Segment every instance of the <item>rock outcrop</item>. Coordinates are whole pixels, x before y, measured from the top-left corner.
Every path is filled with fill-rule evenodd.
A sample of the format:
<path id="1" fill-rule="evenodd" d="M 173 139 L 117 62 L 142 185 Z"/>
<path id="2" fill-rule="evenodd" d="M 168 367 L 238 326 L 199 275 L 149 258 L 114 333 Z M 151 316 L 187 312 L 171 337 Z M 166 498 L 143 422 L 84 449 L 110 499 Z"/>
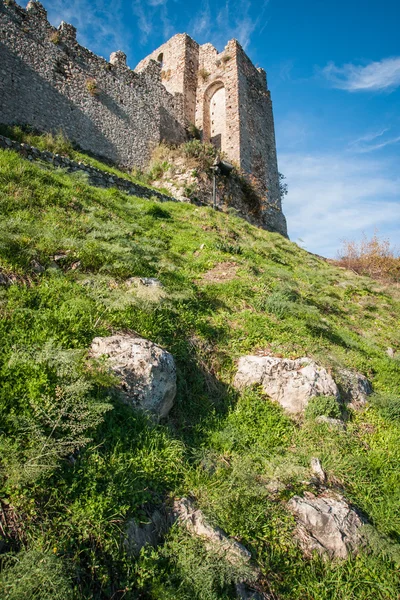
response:
<path id="1" fill-rule="evenodd" d="M 361 373 L 345 369 L 339 369 L 339 376 L 340 379 L 339 384 L 342 398 L 352 407 L 356 408 L 365 405 L 369 396 L 372 392 L 372 386 L 369 380 L 363 375 Z"/>
<path id="2" fill-rule="evenodd" d="M 290 413 L 301 413 L 306 407 L 310 398 L 316 396 L 332 396 L 339 397 L 338 389 L 331 375 L 324 369 L 308 358 L 302 358 L 294 360 L 284 359 L 268 356 L 247 356 L 240 358 L 237 373 L 233 384 L 239 389 L 256 384 L 261 385 L 265 393 L 272 399 L 277 401 Z"/>
<path id="3" fill-rule="evenodd" d="M 171 354 L 159 346 L 146 339 L 134 335 L 120 334 L 104 338 L 98 337 L 93 340 L 91 347 L 91 356 L 96 358 L 107 357 L 112 371 L 120 380 L 117 390 L 123 400 L 135 407 L 147 412 L 158 418 L 165 418 L 173 405 L 176 392 L 176 370 L 174 360 Z"/>
<path id="4" fill-rule="evenodd" d="M 356 553 L 362 542 L 360 529 L 364 522 L 342 497 L 337 496 L 330 492 L 326 492 L 318 497 L 306 492 L 303 497 L 295 496 L 288 502 L 288 507 L 295 517 L 297 522 L 296 534 L 301 546 L 306 554 L 310 555 L 315 550 L 321 554 L 331 558 L 344 559 L 351 553 Z"/>

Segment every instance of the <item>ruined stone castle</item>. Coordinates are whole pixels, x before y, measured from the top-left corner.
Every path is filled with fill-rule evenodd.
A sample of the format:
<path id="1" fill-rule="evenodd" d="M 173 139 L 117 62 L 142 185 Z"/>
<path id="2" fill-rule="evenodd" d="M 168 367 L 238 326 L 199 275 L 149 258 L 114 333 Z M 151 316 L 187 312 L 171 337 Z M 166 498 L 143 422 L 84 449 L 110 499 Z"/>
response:
<path id="1" fill-rule="evenodd" d="M 119 51 L 113 53 L 108 62 L 77 43 L 75 27 L 63 22 L 57 29 L 48 22 L 46 10 L 39 2 L 30 0 L 25 10 L 11 0 L 0 0 L 0 124 L 28 124 L 41 131 L 61 131 L 83 149 L 125 167 L 143 167 L 149 161 L 153 148 L 162 141 L 177 145 L 188 139 L 188 128 L 196 126 L 204 142 L 211 142 L 246 173 L 260 182 L 264 192 L 265 226 L 286 235 L 286 223 L 281 208 L 272 105 L 264 70 L 255 67 L 236 40 L 231 40 L 220 54 L 211 44 L 199 45 L 186 34 L 177 34 L 146 58 L 133 71 L 127 67 L 125 54 Z"/>

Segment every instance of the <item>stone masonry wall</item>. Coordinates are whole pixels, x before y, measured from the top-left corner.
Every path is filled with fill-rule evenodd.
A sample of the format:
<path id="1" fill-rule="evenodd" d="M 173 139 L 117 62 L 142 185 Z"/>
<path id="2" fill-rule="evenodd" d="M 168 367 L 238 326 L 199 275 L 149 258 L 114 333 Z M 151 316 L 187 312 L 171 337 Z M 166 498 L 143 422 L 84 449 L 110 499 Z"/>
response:
<path id="1" fill-rule="evenodd" d="M 259 179 L 265 182 L 269 201 L 281 210 L 281 203 L 279 189 L 279 180 L 276 151 L 276 147 L 271 97 L 267 85 L 265 70 L 255 68 L 244 52 L 238 52 L 238 61 L 239 95 L 240 112 L 241 164 L 242 168 Z"/>
<path id="2" fill-rule="evenodd" d="M 142 166 L 147 162 L 154 146 L 164 139 L 174 143 L 180 143 L 186 139 L 184 124 L 182 95 L 170 95 L 161 82 L 161 65 L 152 61 L 142 73 L 138 74 L 127 68 L 125 55 L 120 52 L 113 54 L 109 63 L 78 44 L 74 27 L 63 22 L 57 30 L 48 23 L 45 9 L 37 2 L 29 2 L 26 11 L 10 0 L 5 1 L 0 0 L 0 122 L 7 124 L 28 123 L 39 130 L 56 132 L 61 129 L 71 139 L 85 149 L 124 166 Z"/>

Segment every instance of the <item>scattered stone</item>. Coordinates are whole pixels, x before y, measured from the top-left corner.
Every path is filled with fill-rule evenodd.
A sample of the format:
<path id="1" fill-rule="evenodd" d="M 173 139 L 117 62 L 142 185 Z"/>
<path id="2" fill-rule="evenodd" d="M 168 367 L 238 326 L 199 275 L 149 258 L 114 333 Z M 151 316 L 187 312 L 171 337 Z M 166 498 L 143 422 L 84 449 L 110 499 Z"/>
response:
<path id="1" fill-rule="evenodd" d="M 320 460 L 318 458 L 312 457 L 310 463 L 311 470 L 313 474 L 319 482 L 324 483 L 326 482 L 326 474 L 322 467 Z"/>
<path id="2" fill-rule="evenodd" d="M 346 428 L 345 424 L 342 420 L 326 416 L 327 415 L 321 415 L 317 417 L 316 417 L 315 421 L 318 423 L 324 423 L 328 425 L 341 430 L 345 430 Z"/>
<path id="3" fill-rule="evenodd" d="M 61 253 L 53 256 L 53 259 L 55 262 L 59 262 L 67 258 L 68 254 L 69 253 Z"/>
<path id="4" fill-rule="evenodd" d="M 0 285 L 7 286 L 11 284 L 12 282 L 12 280 L 4 273 L 0 271 Z"/>
<path id="5" fill-rule="evenodd" d="M 127 279 L 125 283 L 128 287 L 132 286 L 133 285 L 141 285 L 149 287 L 153 287 L 162 288 L 164 287 L 161 281 L 156 278 L 144 277 L 132 277 L 128 279 Z"/>
<path id="6" fill-rule="evenodd" d="M 267 596 L 263 593 L 259 593 L 258 591 L 251 589 L 249 585 L 245 583 L 241 582 L 241 583 L 236 584 L 235 588 L 236 590 L 236 595 L 239 600 L 263 600 L 269 598 L 269 596 Z"/>
<path id="7" fill-rule="evenodd" d="M 266 486 L 267 491 L 273 496 L 277 496 L 278 495 L 286 489 L 286 488 L 285 484 L 277 479 L 271 479 Z"/>
<path id="8" fill-rule="evenodd" d="M 272 399 L 277 401 L 290 413 L 301 413 L 306 407 L 310 398 L 316 396 L 332 396 L 339 397 L 338 389 L 331 375 L 324 369 L 308 358 L 302 358 L 294 360 L 280 358 L 269 356 L 245 356 L 239 359 L 238 370 L 233 384 L 239 389 L 256 384 L 261 385 L 265 393 Z"/>
<path id="9" fill-rule="evenodd" d="M 351 407 L 356 408 L 365 405 L 369 396 L 372 392 L 372 386 L 368 379 L 361 373 L 345 369 L 339 369 L 339 376 L 340 380 L 339 382 L 341 394 L 344 401 L 348 403 Z"/>
<path id="10" fill-rule="evenodd" d="M 188 498 L 183 498 L 174 502 L 173 511 L 174 518 L 183 524 L 192 533 L 200 537 L 204 538 L 208 547 L 213 550 L 220 550 L 227 560 L 233 564 L 238 563 L 249 564 L 251 560 L 251 553 L 241 544 L 229 537 L 224 531 L 217 527 L 212 527 L 205 518 L 201 510 L 195 508 L 192 502 Z M 254 575 L 254 581 L 259 576 L 259 572 L 257 568 L 252 567 L 252 571 Z"/>
<path id="11" fill-rule="evenodd" d="M 34 272 L 38 273 L 42 273 L 45 271 L 45 267 L 38 262 L 38 261 L 33 259 L 30 263 L 31 268 Z"/>
<path id="12" fill-rule="evenodd" d="M 387 354 L 390 358 L 394 358 L 395 353 L 393 349 L 394 348 L 388 347 L 386 352 Z"/>
<path id="13" fill-rule="evenodd" d="M 134 519 L 129 520 L 127 524 L 126 535 L 124 543 L 126 550 L 133 555 L 138 555 L 141 549 L 146 545 L 150 545 L 154 547 L 160 542 L 162 537 L 166 534 L 171 524 L 171 519 L 163 509 L 154 511 L 147 523 L 140 524 Z"/>
<path id="14" fill-rule="evenodd" d="M 112 370 L 120 380 L 118 391 L 121 397 L 128 403 L 135 407 L 150 413 L 159 418 L 166 417 L 173 405 L 176 392 L 176 370 L 174 360 L 171 354 L 159 346 L 150 341 L 135 335 L 121 334 L 104 338 L 98 337 L 93 340 L 91 347 L 91 355 L 96 358 L 107 356 Z"/>
<path id="15" fill-rule="evenodd" d="M 288 508 L 294 515 L 297 522 L 296 535 L 304 552 L 309 556 L 314 550 L 331 558 L 344 559 L 350 554 L 356 553 L 363 540 L 360 531 L 364 522 L 357 513 L 342 497 L 327 492 L 319 496 L 305 492 L 304 497 L 294 496 L 287 504 Z"/>

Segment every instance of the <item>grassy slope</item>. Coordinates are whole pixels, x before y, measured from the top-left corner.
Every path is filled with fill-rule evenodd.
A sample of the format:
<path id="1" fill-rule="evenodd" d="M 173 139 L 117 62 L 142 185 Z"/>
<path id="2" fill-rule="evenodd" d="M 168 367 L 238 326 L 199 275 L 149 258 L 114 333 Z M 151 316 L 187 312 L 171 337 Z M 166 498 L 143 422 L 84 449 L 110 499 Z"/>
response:
<path id="1" fill-rule="evenodd" d="M 12 534 L 5 549 L 20 550 L 21 562 L 8 564 L 0 581 L 4 598 L 24 597 L 16 582 L 17 567 L 31 574 L 38 560 L 32 549 L 42 555 L 44 577 L 40 599 L 56 575 L 76 598 L 231 598 L 230 571 L 200 545 L 175 530 L 159 550 L 145 550 L 138 560 L 127 557 L 120 540 L 128 517 L 145 520 L 149 510 L 173 495 L 193 494 L 208 517 L 251 549 L 264 574 L 267 588 L 285 599 L 396 599 L 400 584 L 393 566 L 399 563 L 400 507 L 399 492 L 400 424 L 383 409 L 400 388 L 400 363 L 386 355 L 387 346 L 399 348 L 400 291 L 329 265 L 276 234 L 262 231 L 235 217 L 185 204 L 158 204 L 126 196 L 118 191 L 91 188 L 79 179 L 33 165 L 10 152 L 0 152 L 0 271 L 17 278 L 18 284 L 0 288 L 0 405 L 2 468 L 3 479 L 0 494 Z M 334 371 L 342 366 L 359 370 L 369 376 L 379 397 L 365 410 L 352 415 L 345 433 L 314 422 L 295 423 L 256 389 L 239 396 L 230 386 L 237 357 L 263 348 L 286 357 L 309 355 Z M 106 397 L 107 378 L 100 368 L 88 367 L 84 353 L 94 336 L 130 329 L 170 349 L 178 365 L 178 397 L 167 423 L 157 426 Z M 371 549 L 341 564 L 304 559 L 293 541 L 293 520 L 284 509 L 284 499 L 307 488 L 309 457 L 318 455 L 329 476 L 330 485 L 339 489 L 366 514 L 375 527 Z M 80 406 L 93 405 L 92 414 L 103 414 L 103 422 L 77 415 L 75 429 L 51 429 L 51 410 L 62 400 L 75 407 L 76 397 Z M 124 282 L 132 276 L 157 276 L 165 285 L 164 297 L 139 296 Z M 236 263 L 236 278 L 222 283 L 202 281 L 203 274 L 223 262 Z M 66 434 L 72 441 L 80 435 L 79 418 L 85 422 L 87 431 L 73 457 L 56 460 Z M 269 494 L 267 484 L 278 478 L 288 485 L 276 495 Z M 55 439 L 51 457 L 38 448 L 47 435 Z M 46 270 L 38 275 L 32 261 L 40 263 Z M 65 591 L 47 597 L 67 598 Z M 64 255 L 55 268 L 53 256 Z"/>
<path id="2" fill-rule="evenodd" d="M 42 151 L 47 150 L 60 155 L 65 156 L 77 162 L 81 162 L 85 164 L 127 180 L 134 183 L 159 191 L 162 188 L 155 188 L 149 184 L 150 182 L 140 170 L 137 170 L 136 176 L 126 170 L 122 170 L 116 166 L 111 164 L 106 164 L 99 159 L 76 147 L 67 139 L 61 131 L 55 135 L 48 133 L 39 133 L 34 131 L 30 131 L 27 127 L 0 125 L 0 134 L 11 139 L 37 148 Z M 167 195 L 171 195 L 167 190 L 163 190 Z"/>

